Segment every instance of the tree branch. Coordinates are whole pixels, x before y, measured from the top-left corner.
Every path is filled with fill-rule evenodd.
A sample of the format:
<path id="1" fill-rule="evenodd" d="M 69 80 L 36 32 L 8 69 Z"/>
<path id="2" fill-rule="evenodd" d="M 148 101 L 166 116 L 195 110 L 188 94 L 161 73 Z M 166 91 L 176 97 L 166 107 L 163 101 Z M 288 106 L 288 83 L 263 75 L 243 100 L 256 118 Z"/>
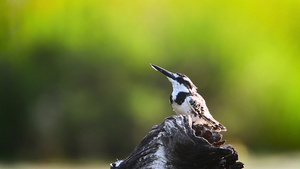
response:
<path id="1" fill-rule="evenodd" d="M 152 168 L 193 169 L 238 169 L 243 168 L 243 163 L 237 162 L 238 158 L 238 153 L 230 144 L 223 147 L 219 147 L 226 141 L 222 141 L 222 135 L 215 131 L 209 129 L 204 126 L 197 125 L 197 126 L 192 125 L 192 120 L 190 116 L 181 116 L 173 116 L 166 118 L 162 124 L 154 126 L 151 130 L 141 142 L 134 150 L 131 155 L 124 160 L 120 160 L 111 164 L 111 169 L 141 169 L 145 168 L 149 169 Z"/>

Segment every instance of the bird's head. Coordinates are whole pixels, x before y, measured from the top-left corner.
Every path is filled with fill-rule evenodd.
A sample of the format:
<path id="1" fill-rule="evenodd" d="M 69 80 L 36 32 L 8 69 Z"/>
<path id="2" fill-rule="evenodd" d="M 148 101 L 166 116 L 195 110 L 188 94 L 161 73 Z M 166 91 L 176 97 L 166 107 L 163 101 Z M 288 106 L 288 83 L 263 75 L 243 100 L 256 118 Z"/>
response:
<path id="1" fill-rule="evenodd" d="M 179 73 L 173 73 L 165 69 L 160 67 L 153 64 L 151 64 L 152 68 L 164 74 L 172 84 L 173 90 L 180 92 L 187 92 L 192 93 L 197 92 L 197 88 L 187 76 L 183 74 Z"/>

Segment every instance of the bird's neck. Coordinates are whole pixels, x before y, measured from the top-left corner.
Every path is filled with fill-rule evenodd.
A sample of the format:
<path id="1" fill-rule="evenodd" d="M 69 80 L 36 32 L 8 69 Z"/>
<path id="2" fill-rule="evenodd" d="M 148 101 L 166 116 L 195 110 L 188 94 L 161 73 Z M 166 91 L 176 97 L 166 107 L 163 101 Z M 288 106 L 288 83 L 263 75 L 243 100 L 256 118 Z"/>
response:
<path id="1" fill-rule="evenodd" d="M 172 94 L 172 98 L 175 99 L 179 92 L 180 93 L 181 92 L 186 93 L 190 93 L 190 90 L 182 84 L 179 84 L 175 83 L 177 84 L 172 84 L 173 90 Z"/>

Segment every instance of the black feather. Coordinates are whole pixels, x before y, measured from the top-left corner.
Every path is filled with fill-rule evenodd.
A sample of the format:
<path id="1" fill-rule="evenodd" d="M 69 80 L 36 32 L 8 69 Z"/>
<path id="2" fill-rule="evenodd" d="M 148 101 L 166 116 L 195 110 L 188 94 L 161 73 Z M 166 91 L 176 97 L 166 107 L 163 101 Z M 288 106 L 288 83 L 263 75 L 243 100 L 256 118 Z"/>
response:
<path id="1" fill-rule="evenodd" d="M 176 97 L 175 102 L 179 105 L 181 105 L 184 101 L 187 96 L 190 96 L 190 93 L 183 92 L 179 92 L 177 96 Z"/>

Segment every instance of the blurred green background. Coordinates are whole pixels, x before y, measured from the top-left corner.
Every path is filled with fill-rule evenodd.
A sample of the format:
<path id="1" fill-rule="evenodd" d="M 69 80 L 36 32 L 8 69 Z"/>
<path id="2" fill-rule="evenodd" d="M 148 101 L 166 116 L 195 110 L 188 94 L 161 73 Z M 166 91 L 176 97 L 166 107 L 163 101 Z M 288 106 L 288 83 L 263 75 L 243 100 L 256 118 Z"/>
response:
<path id="1" fill-rule="evenodd" d="M 29 161 L 33 162 L 68 161 L 83 159 L 113 162 L 117 158 L 121 159 L 127 157 L 134 148 L 155 124 L 160 124 L 164 118 L 174 114 L 168 103 L 168 99 L 171 92 L 171 85 L 163 75 L 153 70 L 148 63 L 154 63 L 171 71 L 184 73 L 189 76 L 197 87 L 199 92 L 205 98 L 211 112 L 215 118 L 227 127 L 228 131 L 222 133 L 228 144 L 232 144 L 246 157 L 249 152 L 259 153 L 264 152 L 296 152 L 300 150 L 300 108 L 299 104 L 300 96 L 300 1 L 279 1 L 265 0 L 243 1 L 173 1 L 169 0 L 159 1 L 125 1 L 115 0 L 109 1 L 77 0 L 2 0 L 0 4 L 0 145 L 0 162 Z"/>

